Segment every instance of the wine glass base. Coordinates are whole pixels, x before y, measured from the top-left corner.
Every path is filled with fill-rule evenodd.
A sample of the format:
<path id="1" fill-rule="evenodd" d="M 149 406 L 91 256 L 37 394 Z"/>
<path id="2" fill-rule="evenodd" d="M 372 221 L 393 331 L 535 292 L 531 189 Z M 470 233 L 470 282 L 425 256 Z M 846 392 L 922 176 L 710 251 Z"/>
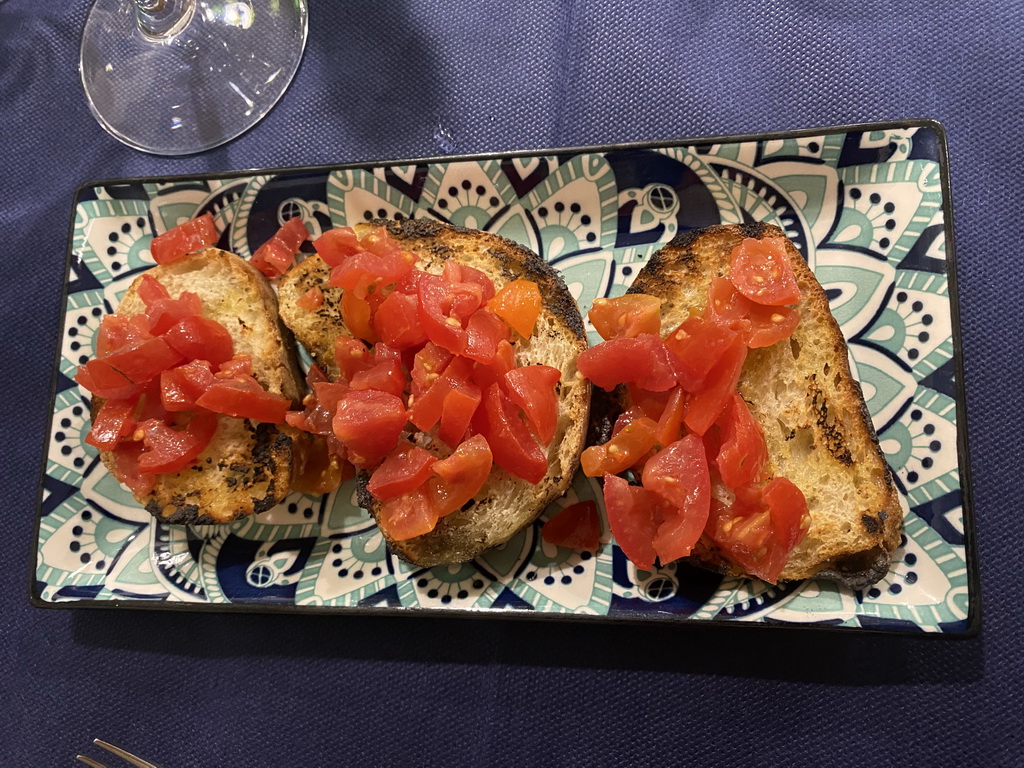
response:
<path id="1" fill-rule="evenodd" d="M 83 30 L 80 67 L 83 86 L 93 115 L 108 132 L 134 149 L 161 155 L 184 155 L 210 149 L 239 136 L 262 119 L 286 91 L 301 60 L 307 36 L 306 0 L 241 0 L 237 2 L 194 0 L 189 16 L 172 35 L 157 39 L 141 31 L 133 0 L 95 0 Z"/>

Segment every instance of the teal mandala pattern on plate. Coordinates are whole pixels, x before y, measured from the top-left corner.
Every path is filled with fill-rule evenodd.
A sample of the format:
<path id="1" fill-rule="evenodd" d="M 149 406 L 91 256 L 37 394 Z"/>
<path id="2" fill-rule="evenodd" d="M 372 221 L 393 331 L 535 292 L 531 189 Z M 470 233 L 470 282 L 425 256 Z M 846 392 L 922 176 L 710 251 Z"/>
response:
<path id="1" fill-rule="evenodd" d="M 947 244 L 941 138 L 933 125 L 889 126 L 701 143 L 371 166 L 289 170 L 209 177 L 113 182 L 83 188 L 76 203 L 67 278 L 68 288 L 40 509 L 35 575 L 38 598 L 57 605 L 103 602 L 345 610 L 511 612 L 642 619 L 805 624 L 925 632 L 964 632 L 971 601 L 959 422 Z M 767 221 L 782 227 L 801 249 L 823 285 L 847 340 L 853 367 L 906 507 L 903 541 L 884 580 L 859 593 L 814 580 L 779 587 L 717 576 L 676 563 L 647 573 L 626 561 L 606 526 L 596 553 L 573 552 L 543 542 L 540 527 L 557 509 L 583 499 L 602 500 L 597 482 L 578 474 L 567 494 L 507 544 L 460 566 L 421 569 L 397 559 L 355 496 L 351 482 L 324 498 L 295 494 L 263 514 L 225 526 L 167 526 L 152 519 L 106 471 L 84 438 L 88 430 L 89 397 L 72 380 L 77 366 L 92 354 L 95 331 L 137 274 L 152 265 L 151 238 L 204 212 L 213 214 L 222 234 L 220 246 L 247 257 L 286 220 L 300 214 L 316 236 L 333 226 L 376 218 L 428 218 L 491 231 L 529 247 L 558 268 L 585 315 L 594 298 L 621 295 L 654 252 L 681 231 L 714 224 Z"/>

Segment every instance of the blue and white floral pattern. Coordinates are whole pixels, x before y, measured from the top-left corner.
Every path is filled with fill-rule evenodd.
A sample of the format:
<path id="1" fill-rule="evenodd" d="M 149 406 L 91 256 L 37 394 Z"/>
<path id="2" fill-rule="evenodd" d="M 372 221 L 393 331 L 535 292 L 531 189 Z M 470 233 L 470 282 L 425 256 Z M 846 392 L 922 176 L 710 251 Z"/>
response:
<path id="1" fill-rule="evenodd" d="M 963 632 L 968 628 L 972 594 L 964 518 L 955 347 L 953 334 L 940 136 L 933 125 L 921 124 L 688 145 L 432 162 L 104 184 L 84 188 L 76 204 L 63 331 L 39 518 L 35 595 L 46 603 L 112 602 L 126 606 L 165 603 L 291 606 L 306 610 L 439 609 L 482 612 L 509 611 L 708 621 L 780 622 L 896 630 Z M 293 495 L 266 513 L 225 526 L 169 526 L 153 520 L 109 474 L 83 439 L 88 430 L 88 396 L 70 378 L 92 351 L 94 332 L 136 274 L 151 265 L 151 237 L 206 211 L 215 215 L 224 246 L 246 258 L 286 220 L 300 213 L 315 231 L 377 217 L 429 218 L 492 231 L 528 246 L 560 269 L 585 315 L 594 298 L 623 294 L 652 253 L 685 228 L 758 220 L 776 223 L 795 241 L 820 279 L 850 345 L 850 358 L 906 506 L 905 536 L 885 579 L 859 593 L 814 580 L 780 587 L 720 577 L 681 564 L 643 572 L 624 559 L 606 526 L 598 553 L 578 553 L 549 545 L 538 535 L 543 521 L 557 509 L 580 499 L 601 499 L 597 484 L 582 475 L 537 523 L 470 564 L 429 569 L 413 567 L 393 555 L 368 515 L 357 506 L 351 483 L 324 497 Z"/>

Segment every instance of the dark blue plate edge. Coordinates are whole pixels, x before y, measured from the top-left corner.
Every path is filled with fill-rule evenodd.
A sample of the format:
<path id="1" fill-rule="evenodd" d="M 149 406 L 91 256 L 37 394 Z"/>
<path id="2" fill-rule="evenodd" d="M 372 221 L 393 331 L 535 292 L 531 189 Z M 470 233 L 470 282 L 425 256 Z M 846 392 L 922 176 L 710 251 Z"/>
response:
<path id="1" fill-rule="evenodd" d="M 30 557 L 29 602 L 35 607 L 47 609 L 122 609 L 159 611 L 230 612 L 285 614 L 407 615 L 418 616 L 507 618 L 623 624 L 673 624 L 677 626 L 741 626 L 775 630 L 800 629 L 806 632 L 877 634 L 888 636 L 939 637 L 950 639 L 976 638 L 981 630 L 980 578 L 977 557 L 963 371 L 963 352 L 960 332 L 953 217 L 946 131 L 940 122 L 929 117 L 911 119 L 756 133 L 538 150 L 529 150 L 382 161 L 357 161 L 348 163 L 94 180 L 81 183 L 74 192 L 68 229 L 68 242 L 51 379 Z M 446 609 L 377 607 L 365 606 L 327 608 L 320 606 L 174 603 L 125 600 L 48 602 L 42 599 L 37 580 L 39 531 L 54 408 L 73 251 L 73 237 L 77 206 L 84 191 L 93 187 L 130 183 L 167 183 L 188 179 L 230 179 L 262 174 L 296 174 L 347 169 L 370 169 L 382 166 L 478 161 L 562 154 L 602 153 L 614 150 L 642 149 L 788 139 L 829 134 L 888 130 L 901 128 L 927 128 L 936 132 L 938 140 L 951 327 L 955 358 L 958 463 L 961 479 L 965 541 L 965 562 L 968 580 L 968 618 L 955 629 L 935 633 L 895 629 L 812 625 L 784 622 L 739 622 L 721 619 L 693 620 L 658 614 L 599 616 L 521 611 L 470 611 Z"/>

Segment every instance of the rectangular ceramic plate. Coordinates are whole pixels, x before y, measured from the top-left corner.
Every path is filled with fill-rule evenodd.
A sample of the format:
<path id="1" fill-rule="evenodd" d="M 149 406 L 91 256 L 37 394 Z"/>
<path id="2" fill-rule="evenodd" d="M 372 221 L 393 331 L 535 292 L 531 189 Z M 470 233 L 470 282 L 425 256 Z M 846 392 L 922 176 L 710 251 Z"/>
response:
<path id="1" fill-rule="evenodd" d="M 94 182 L 78 190 L 69 248 L 65 307 L 42 480 L 31 594 L 37 606 L 334 612 L 424 612 L 627 620 L 815 625 L 870 630 L 970 634 L 979 617 L 963 408 L 944 132 L 932 121 L 917 121 L 769 135 L 391 163 Z M 803 252 L 829 296 L 882 444 L 906 506 L 905 536 L 886 578 L 863 593 L 812 580 L 779 587 L 717 576 L 683 565 L 639 572 L 624 558 L 607 531 L 596 556 L 542 543 L 539 522 L 473 563 L 427 570 L 410 566 L 391 554 L 368 515 L 356 506 L 351 483 L 325 498 L 295 495 L 263 514 L 225 526 L 171 526 L 156 521 L 106 472 L 94 449 L 82 441 L 89 428 L 87 395 L 71 378 L 91 353 L 95 330 L 137 274 L 152 265 L 148 246 L 153 236 L 206 211 L 213 214 L 223 235 L 220 246 L 246 257 L 291 216 L 301 214 L 315 231 L 376 217 L 432 218 L 500 234 L 530 247 L 561 270 L 584 315 L 595 297 L 621 295 L 651 254 L 682 230 L 714 224 L 768 221 L 784 229 Z M 567 496 L 552 507 L 601 496 L 596 482 L 579 474 Z"/>

